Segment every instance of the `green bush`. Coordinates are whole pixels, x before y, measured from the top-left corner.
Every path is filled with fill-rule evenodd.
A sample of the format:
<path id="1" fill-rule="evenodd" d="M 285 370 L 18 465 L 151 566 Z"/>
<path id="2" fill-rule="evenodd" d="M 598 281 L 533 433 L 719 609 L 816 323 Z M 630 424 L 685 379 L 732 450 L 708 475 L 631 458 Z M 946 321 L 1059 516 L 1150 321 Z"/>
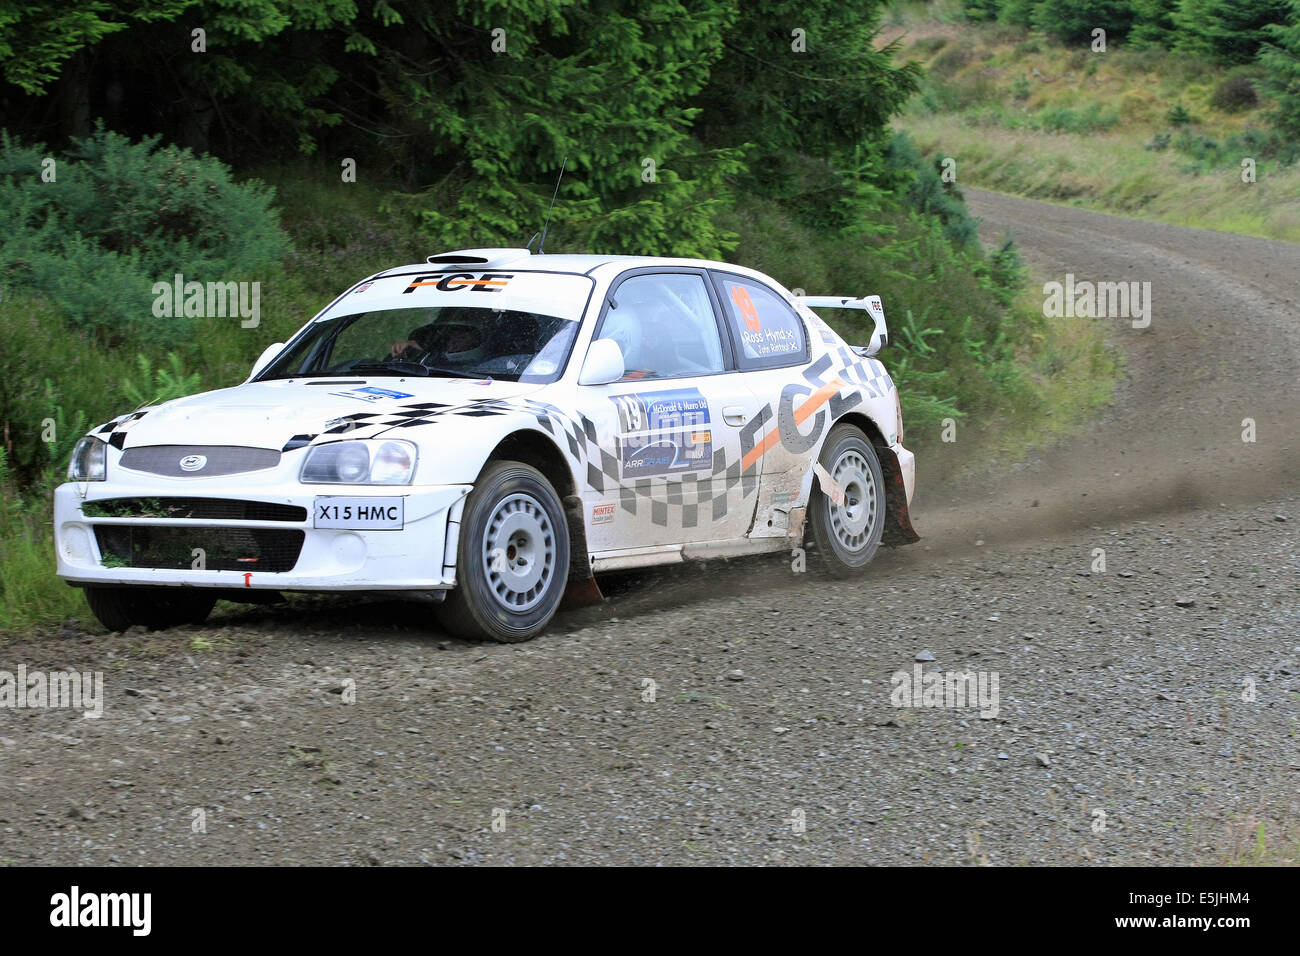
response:
<path id="1" fill-rule="evenodd" d="M 988 22 L 995 21 L 999 12 L 1000 0 L 961 0 L 966 19 L 977 22 Z"/>
<path id="2" fill-rule="evenodd" d="M 997 14 L 997 18 L 1000 23 L 1021 27 L 1028 29 L 1033 26 L 1033 18 L 1035 9 L 1040 0 L 1003 0 Z"/>
<path id="3" fill-rule="evenodd" d="M 187 281 L 233 281 L 266 278 L 276 270 L 288 246 L 272 204 L 273 192 L 257 182 L 236 183 L 223 163 L 169 146 L 159 146 L 157 137 L 135 142 L 101 128 L 87 139 L 76 141 L 64 156 L 54 156 L 42 146 L 24 146 L 0 132 L 0 283 L 38 293 L 64 309 L 74 324 L 120 338 L 145 333 L 172 341 L 184 335 L 190 323 L 183 318 L 159 319 L 153 315 L 153 284 L 183 272 Z M 46 182 L 41 173 L 52 168 L 54 181 Z"/>
<path id="4" fill-rule="evenodd" d="M 87 330 L 69 326 L 59 309 L 28 293 L 7 291 L 0 295 L 0 354 L 3 358 L 4 374 L 0 376 L 0 424 L 8 438 L 9 462 L 16 479 L 26 485 L 35 481 L 49 467 L 65 467 L 72 445 L 87 429 L 125 410 L 121 385 L 130 369 L 130 355 L 104 346 Z"/>
<path id="5" fill-rule="evenodd" d="M 942 162 L 940 156 L 928 162 L 906 133 L 901 131 L 889 139 L 884 157 L 884 174 L 891 189 L 903 200 L 905 208 L 912 212 L 935 217 L 950 240 L 960 247 L 971 245 L 976 237 L 976 224 L 967 209 L 961 192 L 954 183 L 945 183 L 942 178 Z"/>
<path id="6" fill-rule="evenodd" d="M 1032 13 L 1032 22 L 1035 27 L 1070 44 L 1092 42 L 1094 29 L 1100 28 L 1105 30 L 1108 43 L 1124 39 L 1134 21 L 1131 0 L 1037 0 Z"/>
<path id="7" fill-rule="evenodd" d="M 1175 32 L 1174 49 L 1226 63 L 1246 63 L 1254 59 L 1269 36 L 1269 25 L 1287 23 L 1290 0 L 1181 0 L 1172 15 Z"/>
<path id="8" fill-rule="evenodd" d="M 1289 22 L 1273 24 L 1263 29 L 1268 41 L 1260 52 L 1259 61 L 1264 70 L 1263 85 L 1275 98 L 1275 107 L 1269 115 L 1281 135 L 1286 141 L 1285 149 L 1293 156 L 1300 147 L 1300 0 L 1292 0 Z"/>
<path id="9" fill-rule="evenodd" d="M 1172 15 L 1178 4 L 1178 0 L 1132 0 L 1134 23 L 1127 39 L 1128 44 L 1136 49 L 1159 48 L 1169 48 L 1174 37 L 1174 30 Z"/>
<path id="10" fill-rule="evenodd" d="M 1227 78 L 1217 86 L 1211 98 L 1211 104 L 1216 108 L 1230 112 L 1234 112 L 1252 108 L 1258 105 L 1258 97 L 1252 80 L 1247 75 L 1237 74 Z"/>
<path id="11" fill-rule="evenodd" d="M 1048 107 L 1039 111 L 1034 118 L 1036 126 L 1041 130 L 1048 132 L 1079 133 L 1089 133 L 1107 130 L 1118 124 L 1119 116 L 1115 110 L 1105 110 L 1095 102 L 1080 110 L 1070 107 Z"/>
<path id="12" fill-rule="evenodd" d="M 970 42 L 951 45 L 933 61 L 930 67 L 931 72 L 941 77 L 950 77 L 971 62 L 974 54 L 974 49 Z"/>
<path id="13" fill-rule="evenodd" d="M 4 572 L 0 577 L 0 631 L 38 623 L 54 623 L 86 610 L 80 591 L 67 585 L 54 575 L 55 561 L 52 529 L 50 491 L 58 477 L 51 470 L 39 486 L 24 492 L 19 489 L 4 448 L 0 446 L 0 566 Z"/>

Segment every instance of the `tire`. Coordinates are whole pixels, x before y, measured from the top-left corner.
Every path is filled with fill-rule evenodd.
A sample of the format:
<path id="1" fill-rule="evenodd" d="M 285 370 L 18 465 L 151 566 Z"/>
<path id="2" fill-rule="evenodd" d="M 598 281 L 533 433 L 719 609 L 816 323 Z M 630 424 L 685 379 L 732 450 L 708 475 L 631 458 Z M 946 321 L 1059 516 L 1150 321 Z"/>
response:
<path id="1" fill-rule="evenodd" d="M 832 427 L 818 460 L 845 493 L 845 501 L 837 506 L 820 487 L 820 481 L 815 482 L 808 512 L 808 519 L 816 549 L 827 572 L 836 577 L 850 577 L 862 571 L 872 560 L 879 546 L 885 525 L 886 507 L 884 477 L 878 457 L 869 439 L 860 429 L 848 424 L 840 424 Z"/>
<path id="2" fill-rule="evenodd" d="M 216 601 L 215 595 L 200 590 L 187 588 L 126 587 L 91 587 L 85 589 L 85 597 L 92 612 L 102 625 L 111 631 L 124 631 L 134 625 L 143 625 L 152 630 L 164 629 L 185 624 L 201 624 L 209 615 Z"/>
<path id="3" fill-rule="evenodd" d="M 530 640 L 544 629 L 558 608 L 567 584 L 570 548 L 568 523 L 558 494 L 543 474 L 529 465 L 512 461 L 490 462 L 468 497 L 461 523 L 457 562 L 457 585 L 437 611 L 444 629 L 463 637 L 513 643 Z"/>

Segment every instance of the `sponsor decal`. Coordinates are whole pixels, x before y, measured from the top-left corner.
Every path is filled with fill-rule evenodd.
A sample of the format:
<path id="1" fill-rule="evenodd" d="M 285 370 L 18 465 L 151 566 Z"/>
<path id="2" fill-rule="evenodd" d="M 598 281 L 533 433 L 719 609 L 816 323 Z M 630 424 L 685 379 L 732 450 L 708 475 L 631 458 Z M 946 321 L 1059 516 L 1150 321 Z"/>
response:
<path id="1" fill-rule="evenodd" d="M 620 435 L 619 446 L 623 478 L 634 478 L 708 469 L 712 467 L 713 452 L 711 428 L 704 427 L 711 424 L 708 402 L 696 388 L 622 394 L 609 397 L 617 409 Z"/>
<path id="2" fill-rule="evenodd" d="M 616 511 L 616 506 L 612 503 L 608 504 L 601 504 L 593 506 L 592 511 L 592 525 L 608 524 L 614 522 Z"/>
<path id="3" fill-rule="evenodd" d="M 411 393 L 402 392 L 375 387 L 361 387 L 342 391 L 330 393 L 332 395 L 357 399 L 368 402 L 374 402 L 386 399 L 399 399 L 413 397 Z"/>
<path id="4" fill-rule="evenodd" d="M 373 285 L 373 281 L 368 281 L 363 283 L 354 290 L 354 294 L 358 294 L 366 291 Z"/>
<path id="5" fill-rule="evenodd" d="M 487 273 L 478 276 L 473 273 L 457 273 L 445 274 L 439 273 L 414 277 L 408 287 L 403 290 L 403 294 L 413 293 L 418 287 L 433 286 L 439 291 L 450 292 L 468 289 L 478 292 L 488 292 L 503 291 L 515 274 Z"/>

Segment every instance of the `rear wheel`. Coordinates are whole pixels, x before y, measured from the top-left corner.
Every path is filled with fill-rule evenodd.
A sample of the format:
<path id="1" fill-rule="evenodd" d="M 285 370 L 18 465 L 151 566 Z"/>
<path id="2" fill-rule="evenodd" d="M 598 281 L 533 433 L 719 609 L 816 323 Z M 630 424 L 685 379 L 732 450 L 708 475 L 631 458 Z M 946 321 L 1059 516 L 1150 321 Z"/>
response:
<path id="1" fill-rule="evenodd" d="M 563 597 L 569 568 L 568 524 L 558 495 L 543 473 L 520 462 L 491 462 L 469 496 L 462 517 L 457 563 L 457 586 L 439 608 L 438 617 L 445 628 L 462 636 L 511 643 L 529 640 L 546 627 Z"/>
<path id="2" fill-rule="evenodd" d="M 85 589 L 86 600 L 92 612 L 102 625 L 111 631 L 123 631 L 134 625 L 142 625 L 151 629 L 163 629 L 186 624 L 200 624 L 208 617 L 215 603 L 215 596 L 198 589 L 129 587 L 91 587 Z"/>
<path id="3" fill-rule="evenodd" d="M 821 488 L 820 478 L 809 505 L 808 518 L 817 550 L 826 568 L 832 575 L 846 577 L 861 571 L 874 558 L 883 533 L 885 517 L 885 496 L 883 472 L 874 448 L 865 434 L 853 425 L 839 424 L 830 431 L 822 450 L 820 462 L 840 492 L 839 501 L 833 500 L 830 488 Z"/>

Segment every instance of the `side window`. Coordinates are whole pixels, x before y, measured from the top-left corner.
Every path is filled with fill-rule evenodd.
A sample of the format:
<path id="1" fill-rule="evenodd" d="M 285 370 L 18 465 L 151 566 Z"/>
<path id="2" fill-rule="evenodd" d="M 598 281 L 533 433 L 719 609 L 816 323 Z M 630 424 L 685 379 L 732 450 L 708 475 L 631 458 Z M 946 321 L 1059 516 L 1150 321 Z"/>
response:
<path id="1" fill-rule="evenodd" d="M 630 277 L 617 286 L 612 297 L 616 305 L 607 311 L 599 335 L 617 341 L 623 351 L 626 373 L 623 381 L 688 377 L 722 372 L 725 366 L 717 323 L 704 279 L 697 274 L 644 274 Z"/>
<path id="2" fill-rule="evenodd" d="M 800 363 L 806 358 L 807 350 L 804 325 L 792 308 L 765 285 L 733 274 L 715 273 L 723 307 L 737 352 L 739 366 L 743 369 L 776 368 Z"/>

